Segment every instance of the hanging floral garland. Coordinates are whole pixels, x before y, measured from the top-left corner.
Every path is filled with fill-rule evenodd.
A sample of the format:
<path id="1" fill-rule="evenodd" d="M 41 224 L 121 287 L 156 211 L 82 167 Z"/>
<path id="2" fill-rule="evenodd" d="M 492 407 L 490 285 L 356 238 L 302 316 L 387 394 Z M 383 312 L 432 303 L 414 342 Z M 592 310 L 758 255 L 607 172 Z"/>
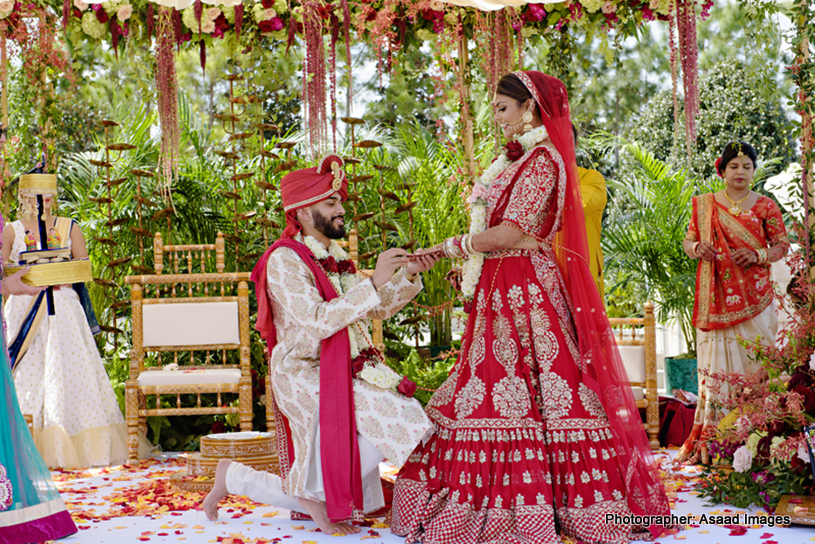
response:
<path id="1" fill-rule="evenodd" d="M 513 163 L 534 147 L 538 143 L 549 137 L 546 127 L 542 125 L 521 135 L 515 140 L 508 142 L 504 150 L 476 182 L 473 188 L 470 199 L 471 209 L 471 221 L 469 234 L 477 234 L 483 232 L 487 229 L 487 219 L 486 212 L 490 187 L 497 177 Z M 462 293 L 463 299 L 469 301 L 473 299 L 482 272 L 484 261 L 484 254 L 476 253 L 465 262 L 462 269 Z"/>
<path id="2" fill-rule="evenodd" d="M 352 377 L 363 380 L 379 388 L 402 392 L 411 397 L 416 387 L 409 379 L 398 374 L 385 364 L 383 355 L 374 347 L 364 321 L 358 321 L 347 327 L 352 361 Z M 302 240 L 315 257 L 325 272 L 337 293 L 340 296 L 356 286 L 360 280 L 355 265 L 344 250 L 334 240 L 330 242 L 328 249 L 313 236 L 305 236 Z"/>
<path id="3" fill-rule="evenodd" d="M 167 7 L 160 7 L 156 29 L 157 38 L 156 51 L 156 78 L 159 120 L 162 133 L 158 173 L 164 187 L 168 189 L 177 177 L 178 167 L 178 161 L 180 154 L 180 133 L 178 103 L 178 85 L 175 61 L 177 26 L 174 15 L 180 13 Z"/>

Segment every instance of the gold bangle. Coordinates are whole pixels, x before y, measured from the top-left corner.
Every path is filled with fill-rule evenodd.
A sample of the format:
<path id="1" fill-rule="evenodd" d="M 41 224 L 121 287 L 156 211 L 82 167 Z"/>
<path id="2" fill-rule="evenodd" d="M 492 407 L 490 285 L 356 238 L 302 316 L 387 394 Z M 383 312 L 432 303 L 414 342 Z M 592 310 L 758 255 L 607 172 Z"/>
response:
<path id="1" fill-rule="evenodd" d="M 698 249 L 699 244 L 700 246 L 701 241 L 696 241 L 692 247 L 692 253 L 695 258 L 699 258 Z"/>

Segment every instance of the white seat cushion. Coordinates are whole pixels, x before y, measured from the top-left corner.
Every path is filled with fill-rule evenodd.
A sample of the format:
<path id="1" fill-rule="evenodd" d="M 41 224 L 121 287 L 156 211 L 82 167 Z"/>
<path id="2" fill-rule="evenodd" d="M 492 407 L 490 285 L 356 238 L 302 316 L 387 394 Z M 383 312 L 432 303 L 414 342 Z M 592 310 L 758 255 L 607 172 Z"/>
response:
<path id="1" fill-rule="evenodd" d="M 161 371 L 155 370 L 145 371 L 140 374 L 136 383 L 140 386 L 208 384 L 236 384 L 240 382 L 241 372 L 239 369 L 212 369 L 184 370 L 182 366 L 179 370 L 171 371 Z"/>
<path id="2" fill-rule="evenodd" d="M 144 348 L 153 347 L 235 344 L 240 344 L 238 301 L 226 301 L 224 302 L 204 302 L 149 304 L 143 304 L 143 344 Z"/>
<path id="3" fill-rule="evenodd" d="M 619 350 L 629 381 L 636 382 L 646 382 L 645 361 L 645 346 L 619 346 Z M 635 400 L 641 400 L 645 397 L 643 388 L 632 386 L 633 395 Z"/>

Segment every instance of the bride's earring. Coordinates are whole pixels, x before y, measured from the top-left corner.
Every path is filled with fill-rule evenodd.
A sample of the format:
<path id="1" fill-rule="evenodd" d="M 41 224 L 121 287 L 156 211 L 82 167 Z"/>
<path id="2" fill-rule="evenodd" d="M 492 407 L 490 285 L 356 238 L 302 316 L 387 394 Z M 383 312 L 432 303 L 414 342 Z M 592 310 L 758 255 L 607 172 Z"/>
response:
<path id="1" fill-rule="evenodd" d="M 531 103 L 527 110 L 522 117 L 522 121 L 524 122 L 523 131 L 525 133 L 531 131 L 533 128 L 531 124 L 533 119 L 532 110 L 532 105 Z"/>

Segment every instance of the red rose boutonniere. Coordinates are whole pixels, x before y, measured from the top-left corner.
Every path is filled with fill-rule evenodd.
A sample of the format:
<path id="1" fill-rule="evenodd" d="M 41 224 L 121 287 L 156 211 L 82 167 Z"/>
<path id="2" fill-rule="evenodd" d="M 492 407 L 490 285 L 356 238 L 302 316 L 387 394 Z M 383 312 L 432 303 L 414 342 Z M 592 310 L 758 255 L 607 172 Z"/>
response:
<path id="1" fill-rule="evenodd" d="M 351 274 L 353 275 L 357 273 L 357 271 L 353 261 L 349 259 L 345 260 L 337 261 L 337 266 L 339 274 Z"/>
<path id="2" fill-rule="evenodd" d="M 524 154 L 524 150 L 522 145 L 516 140 L 511 140 L 506 144 L 505 149 L 506 154 L 508 159 L 513 162 L 521 158 Z"/>
<path id="3" fill-rule="evenodd" d="M 328 273 L 334 273 L 334 274 L 338 273 L 338 266 L 336 260 L 331 256 L 325 258 L 318 261 L 324 270 Z"/>

